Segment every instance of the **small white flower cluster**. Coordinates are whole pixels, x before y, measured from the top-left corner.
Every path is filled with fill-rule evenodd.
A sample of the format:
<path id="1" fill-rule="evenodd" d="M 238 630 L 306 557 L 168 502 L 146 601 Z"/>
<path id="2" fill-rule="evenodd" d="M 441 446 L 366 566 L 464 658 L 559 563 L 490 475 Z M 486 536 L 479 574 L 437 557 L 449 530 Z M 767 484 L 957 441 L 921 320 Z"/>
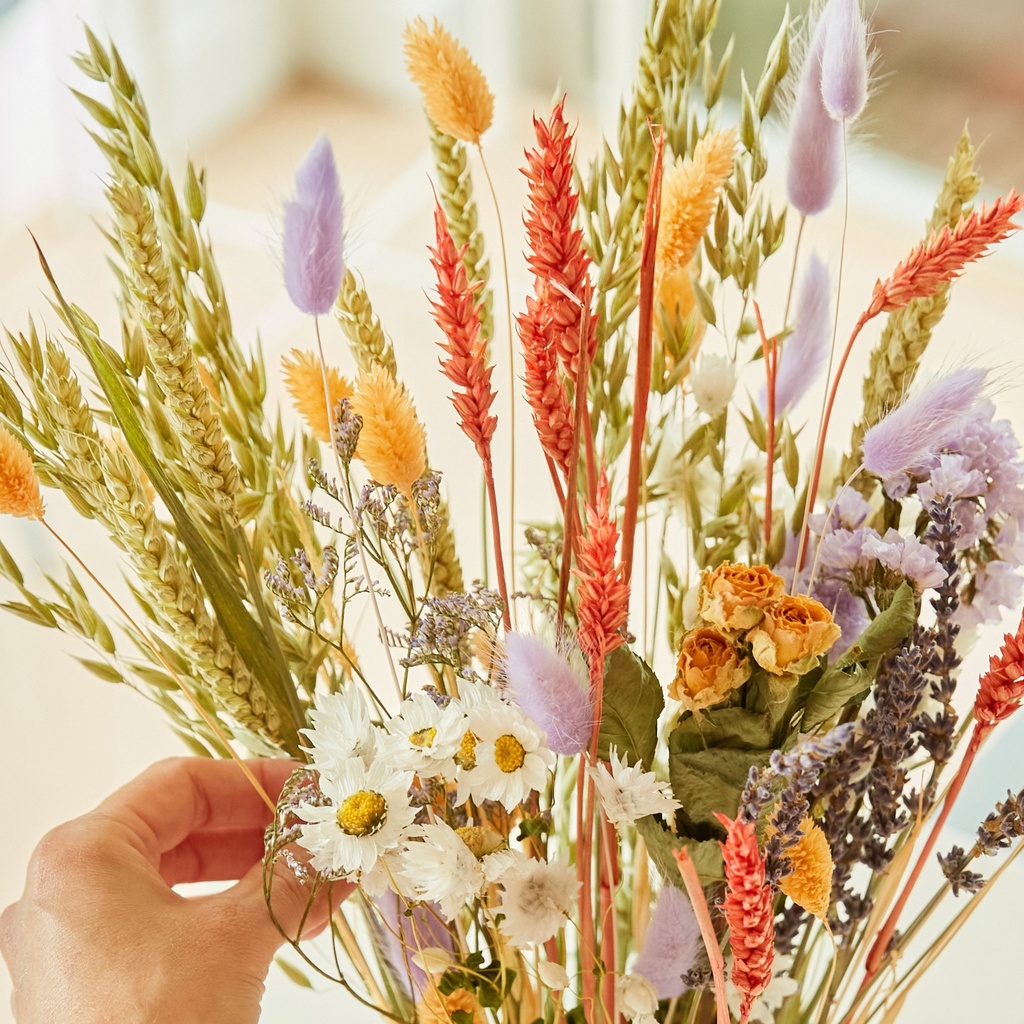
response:
<path id="1" fill-rule="evenodd" d="M 540 944 L 555 935 L 574 912 L 577 885 L 575 871 L 566 864 L 532 860 L 509 847 L 508 838 L 485 822 L 453 827 L 413 793 L 433 794 L 444 808 L 453 790 L 454 805 L 500 803 L 509 813 L 546 785 L 555 758 L 538 727 L 515 705 L 500 698 L 490 687 L 463 681 L 460 699 L 437 698 L 424 692 L 413 693 L 383 725 L 375 725 L 362 692 L 354 686 L 336 694 L 318 694 L 308 735 L 311 766 L 317 770 L 323 803 L 301 803 L 295 812 L 303 823 L 298 843 L 309 852 L 311 867 L 332 877 L 357 881 L 368 896 L 382 895 L 390 887 L 408 902 L 432 902 L 447 921 L 455 918 L 466 904 L 482 896 L 494 884 L 502 886 L 502 902 L 492 910 L 503 915 L 501 930 L 514 945 Z"/>

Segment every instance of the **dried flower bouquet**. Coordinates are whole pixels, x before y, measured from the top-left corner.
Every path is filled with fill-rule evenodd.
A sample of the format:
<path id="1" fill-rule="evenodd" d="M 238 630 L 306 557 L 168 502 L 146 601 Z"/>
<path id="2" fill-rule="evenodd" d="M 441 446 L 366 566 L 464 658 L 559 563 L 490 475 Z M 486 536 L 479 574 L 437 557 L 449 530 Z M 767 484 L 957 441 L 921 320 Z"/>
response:
<path id="1" fill-rule="evenodd" d="M 868 101 L 869 33 L 857 0 L 831 0 L 803 25 L 783 21 L 753 91 L 744 82 L 735 124 L 720 104 L 728 63 L 711 49 L 718 0 L 654 0 L 618 137 L 585 169 L 576 163 L 566 98 L 534 120 L 536 144 L 524 157 L 530 296 L 494 288 L 490 262 L 510 255 L 484 244 L 473 174 L 488 176 L 484 142 L 495 104 L 481 69 L 439 23 L 412 22 L 404 37 L 408 71 L 422 91 L 436 160 L 432 311 L 454 411 L 482 466 L 489 579 L 465 582 L 447 501 L 395 349 L 342 249 L 342 193 L 329 142 L 318 139 L 299 168 L 283 226 L 285 284 L 317 344 L 287 356 L 281 369 L 303 429 L 292 439 L 264 400 L 266 367 L 236 339 L 204 223 L 205 178 L 189 164 L 180 190 L 158 155 L 142 98 L 116 51 L 91 36 L 77 64 L 108 96 L 82 99 L 105 157 L 123 334 L 107 340 L 44 267 L 62 327 L 7 335 L 0 385 L 0 511 L 48 523 L 40 488 L 58 488 L 121 549 L 138 610 L 116 603 L 91 560 L 68 548 L 67 579 L 38 594 L 2 546 L 0 570 L 18 595 L 5 608 L 92 645 L 89 668 L 155 699 L 193 749 L 217 757 L 290 756 L 301 762 L 274 808 L 265 857 L 268 899 L 277 870 L 294 871 L 311 886 L 356 885 L 331 929 L 333 957 L 289 937 L 312 969 L 398 1022 L 771 1022 L 785 1024 L 894 1020 L 909 993 L 991 886 L 976 869 L 982 856 L 1022 847 L 1021 797 L 998 803 L 971 847 L 941 854 L 944 888 L 914 917 L 906 906 L 984 740 L 1024 699 L 1024 622 L 992 659 L 967 716 L 956 712 L 960 635 L 1019 602 L 1024 469 L 1019 443 L 986 394 L 987 370 L 963 367 L 925 384 L 915 381 L 957 275 L 1013 230 L 1024 199 L 1014 192 L 979 206 L 975 151 L 966 133 L 949 164 L 925 239 L 876 286 L 853 325 L 836 322 L 836 271 L 799 246 L 805 223 L 831 205 L 845 173 L 844 138 Z M 550 478 L 551 522 L 524 527 L 498 494 L 515 488 L 491 443 L 519 400 L 528 406 Z M 767 198 L 763 127 L 786 91 L 788 207 Z M 858 422 L 845 443 L 829 432 L 840 379 L 870 357 Z M 519 396 L 497 395 L 491 370 L 518 345 L 525 369 Z M 759 271 L 769 259 L 790 266 L 788 295 L 759 294 Z M 962 899 L 952 921 L 936 930 L 932 917 L 945 892 Z M 641 530 L 660 552 L 649 573 L 636 552 Z M 335 352 L 345 336 L 357 373 L 346 377 Z M 368 607 L 375 627 L 354 632 L 352 613 Z M 818 417 L 805 432 L 800 401 L 817 400 Z M 110 597 L 107 614 L 88 603 L 89 585 Z M 829 444 L 840 449 L 839 472 L 825 470 Z"/>

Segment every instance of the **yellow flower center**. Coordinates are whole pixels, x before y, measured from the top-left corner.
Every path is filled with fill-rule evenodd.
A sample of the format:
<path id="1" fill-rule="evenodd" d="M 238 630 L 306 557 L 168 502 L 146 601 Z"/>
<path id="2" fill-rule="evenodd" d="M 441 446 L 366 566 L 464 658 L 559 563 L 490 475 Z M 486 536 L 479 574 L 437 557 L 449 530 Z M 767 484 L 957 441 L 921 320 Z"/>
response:
<path id="1" fill-rule="evenodd" d="M 346 797 L 336 815 L 337 824 L 345 834 L 362 837 L 373 834 L 383 826 L 386 820 L 387 805 L 383 795 L 374 791 L 362 790 Z"/>
<path id="2" fill-rule="evenodd" d="M 465 770 L 469 770 L 476 766 L 475 748 L 477 741 L 477 737 L 468 729 L 464 734 L 458 750 L 455 755 L 455 760 L 458 766 Z"/>
<path id="3" fill-rule="evenodd" d="M 412 732 L 409 736 L 410 743 L 417 748 L 427 748 L 432 747 L 437 731 L 435 727 L 428 727 L 426 728 Z"/>
<path id="4" fill-rule="evenodd" d="M 525 760 L 525 749 L 516 737 L 510 734 L 501 735 L 495 742 L 494 755 L 496 764 L 504 773 L 512 773 L 521 768 Z"/>

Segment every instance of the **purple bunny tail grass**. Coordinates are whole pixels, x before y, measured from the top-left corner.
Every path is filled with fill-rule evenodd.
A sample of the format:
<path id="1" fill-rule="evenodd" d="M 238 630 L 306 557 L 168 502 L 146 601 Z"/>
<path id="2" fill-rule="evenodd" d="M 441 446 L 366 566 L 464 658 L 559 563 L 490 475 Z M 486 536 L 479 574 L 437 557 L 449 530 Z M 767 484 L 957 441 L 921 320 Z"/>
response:
<path id="1" fill-rule="evenodd" d="M 787 190 L 790 203 L 804 216 L 816 214 L 827 208 L 833 197 L 840 179 L 842 140 L 842 125 L 830 116 L 822 98 L 822 59 L 828 23 L 827 8 L 819 22 L 808 48 L 797 87 L 795 102 L 791 115 Z"/>
<path id="2" fill-rule="evenodd" d="M 830 116 L 838 121 L 852 121 L 858 117 L 866 105 L 868 94 L 868 69 L 869 65 L 866 21 L 861 13 L 859 0 L 831 0 L 824 17 L 828 19 L 821 61 L 821 90 L 824 104 Z"/>
<path id="3" fill-rule="evenodd" d="M 946 442 L 955 435 L 963 419 L 980 398 L 987 372 L 983 369 L 964 368 L 938 379 L 907 399 L 866 432 L 862 446 L 864 468 L 883 479 L 917 467 L 939 453 Z"/>
<path id="4" fill-rule="evenodd" d="M 294 199 L 287 201 L 284 207 L 283 254 L 285 284 L 290 298 L 302 312 L 315 316 L 328 312 L 333 306 L 338 294 L 343 273 L 342 246 L 342 202 L 337 171 L 330 143 L 325 136 L 319 136 L 295 172 L 296 189 Z"/>
<path id="5" fill-rule="evenodd" d="M 548 746 L 557 753 L 569 756 L 582 752 L 590 739 L 594 722 L 594 710 L 585 669 L 573 665 L 563 652 L 557 650 L 540 637 L 510 631 L 505 637 L 504 672 L 508 691 L 524 712 L 545 733 Z"/>
<path id="6" fill-rule="evenodd" d="M 444 923 L 436 904 L 413 904 L 406 914 L 406 903 L 393 890 L 389 890 L 374 902 L 382 919 L 378 924 L 380 946 L 397 984 L 411 999 L 418 1002 L 423 996 L 428 984 L 427 974 L 412 960 L 418 950 L 432 947 L 450 951 L 454 948 L 451 935 Z"/>
<path id="7" fill-rule="evenodd" d="M 831 325 L 830 278 L 828 268 L 817 255 L 813 255 L 805 271 L 797 301 L 795 331 L 782 345 L 776 380 L 776 409 L 781 412 L 797 402 L 815 380 L 823 368 L 828 356 Z"/>
<path id="8" fill-rule="evenodd" d="M 633 967 L 633 971 L 648 979 L 655 987 L 659 1000 L 677 998 L 687 989 L 683 976 L 695 966 L 702 943 L 700 929 L 690 901 L 683 891 L 667 883 L 661 890 L 651 917 L 644 946 Z"/>

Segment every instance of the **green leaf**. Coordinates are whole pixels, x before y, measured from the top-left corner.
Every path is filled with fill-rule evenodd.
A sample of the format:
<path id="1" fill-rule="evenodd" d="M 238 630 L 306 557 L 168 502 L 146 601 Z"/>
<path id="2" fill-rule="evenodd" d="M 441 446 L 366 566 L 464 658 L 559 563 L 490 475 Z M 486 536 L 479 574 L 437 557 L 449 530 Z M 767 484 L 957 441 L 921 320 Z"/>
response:
<path id="1" fill-rule="evenodd" d="M 618 756 L 626 758 L 631 763 L 640 762 L 649 770 L 655 753 L 658 718 L 664 707 L 664 698 L 661 686 L 652 669 L 624 644 L 611 653 L 606 659 L 598 752 L 600 757 L 607 759 L 612 745 L 616 748 Z"/>
<path id="2" fill-rule="evenodd" d="M 302 987 L 312 989 L 313 987 L 312 983 L 305 973 L 282 957 L 274 957 L 274 961 L 280 969 L 291 982 Z"/>
<path id="3" fill-rule="evenodd" d="M 895 594 L 889 607 L 878 614 L 857 640 L 836 663 L 836 667 L 841 669 L 883 657 L 895 650 L 910 633 L 917 620 L 917 607 L 913 589 L 907 582 L 903 582 Z"/>
<path id="4" fill-rule="evenodd" d="M 697 751 L 679 751 L 676 747 L 674 734 L 670 739 L 669 774 L 673 793 L 683 806 L 682 815 L 696 826 L 717 828 L 715 812 L 734 817 L 738 811 L 740 795 L 746 783 L 751 767 L 762 767 L 767 764 L 772 750 L 737 749 L 723 746 Z"/>
<path id="5" fill-rule="evenodd" d="M 519 832 L 516 839 L 521 842 L 528 837 L 543 835 L 549 833 L 551 829 L 551 822 L 543 818 L 536 817 L 534 818 L 524 818 L 519 823 Z"/>
<path id="6" fill-rule="evenodd" d="M 701 880 L 705 885 L 723 880 L 724 876 L 721 849 L 716 839 L 698 840 L 676 836 L 655 818 L 650 816 L 637 820 L 636 825 L 638 833 L 643 837 L 650 857 L 664 880 L 680 888 L 684 888 L 673 853 L 677 849 L 685 848 L 693 861 Z"/>
<path id="7" fill-rule="evenodd" d="M 843 670 L 834 667 L 827 670 L 811 692 L 808 698 L 801 722 L 801 729 L 805 731 L 815 728 L 832 717 L 849 704 L 855 702 L 869 691 L 874 675 L 873 671 L 863 666 L 856 666 L 851 670 Z"/>

